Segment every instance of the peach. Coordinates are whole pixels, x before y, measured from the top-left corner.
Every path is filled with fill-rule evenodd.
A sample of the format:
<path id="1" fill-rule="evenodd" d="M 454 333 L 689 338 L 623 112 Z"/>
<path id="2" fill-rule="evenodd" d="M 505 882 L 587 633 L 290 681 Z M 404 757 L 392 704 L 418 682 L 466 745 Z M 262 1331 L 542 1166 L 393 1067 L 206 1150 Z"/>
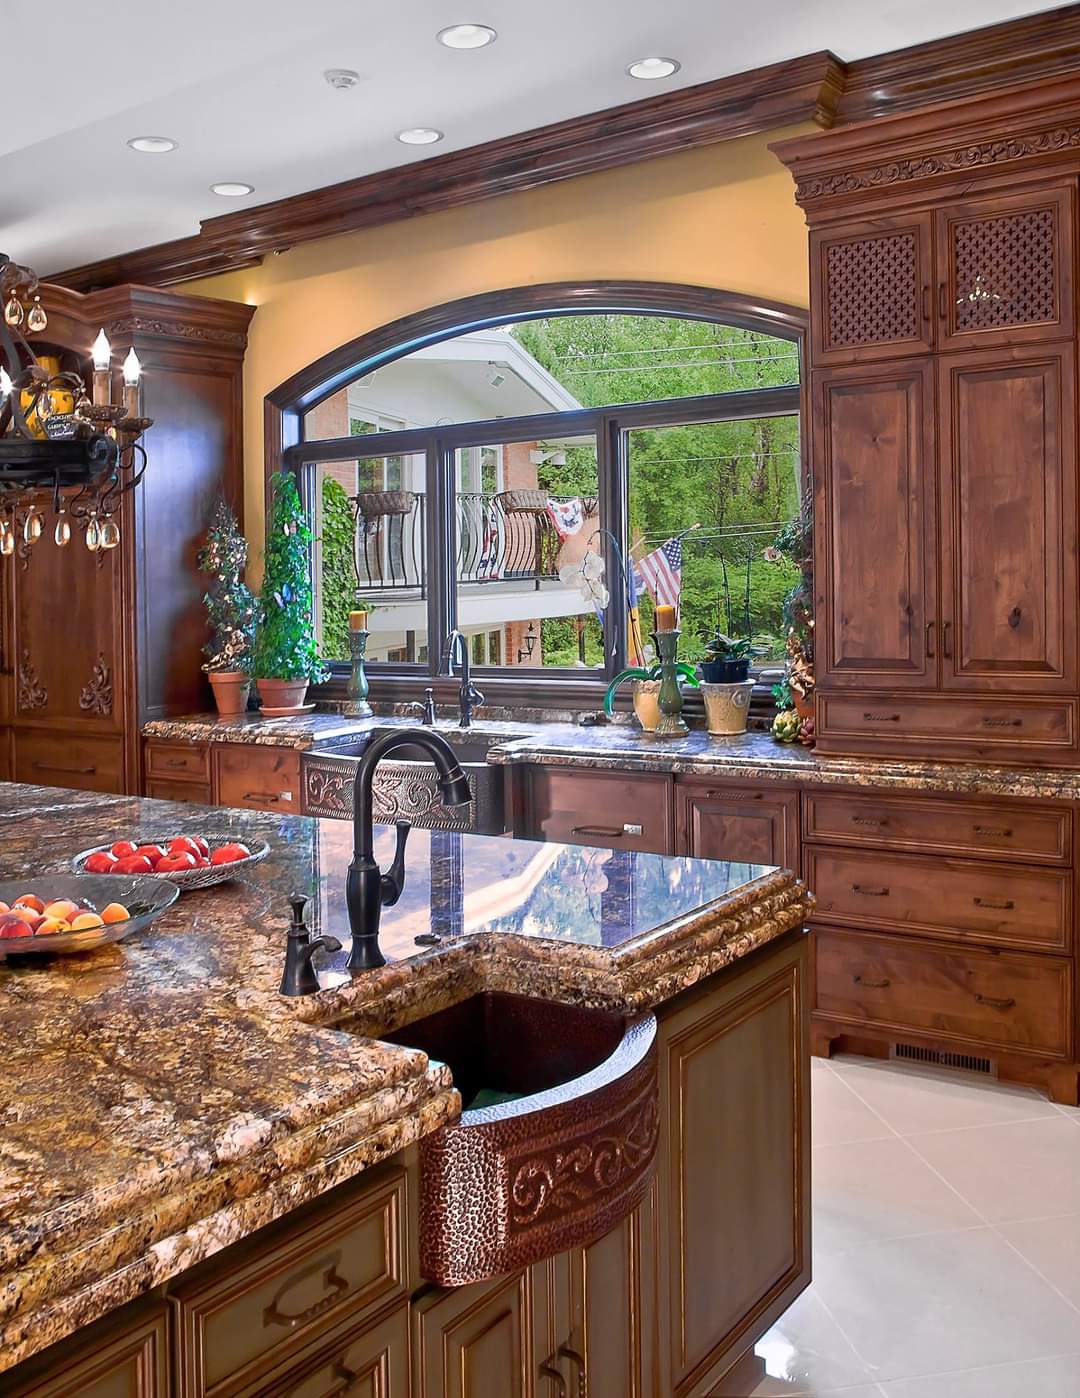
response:
<path id="1" fill-rule="evenodd" d="M 107 905 L 102 911 L 101 916 L 105 924 L 110 924 L 130 920 L 130 911 L 123 905 L 115 902 Z"/>
<path id="2" fill-rule="evenodd" d="M 15 900 L 13 907 L 26 907 L 40 914 L 45 911 L 45 904 L 38 896 L 31 893 L 22 895 Z"/>
<path id="3" fill-rule="evenodd" d="M 10 909 L 7 903 L 0 900 L 0 915 L 6 914 Z"/>
<path id="4" fill-rule="evenodd" d="M 82 912 L 73 918 L 70 925 L 72 931 L 87 930 L 105 926 L 102 918 L 98 913 Z"/>
<path id="5" fill-rule="evenodd" d="M 65 921 L 68 921 L 80 911 L 78 905 L 70 899 L 60 899 L 48 905 L 44 910 L 45 916 Z"/>
<path id="6" fill-rule="evenodd" d="M 5 939 L 25 937 L 31 935 L 31 930 L 28 924 L 22 919 L 7 913 L 0 916 L 0 937 Z"/>
<path id="7" fill-rule="evenodd" d="M 53 918 L 46 917 L 41 922 L 36 929 L 35 935 L 39 936 L 52 935 L 69 931 L 71 925 L 65 921 Z"/>

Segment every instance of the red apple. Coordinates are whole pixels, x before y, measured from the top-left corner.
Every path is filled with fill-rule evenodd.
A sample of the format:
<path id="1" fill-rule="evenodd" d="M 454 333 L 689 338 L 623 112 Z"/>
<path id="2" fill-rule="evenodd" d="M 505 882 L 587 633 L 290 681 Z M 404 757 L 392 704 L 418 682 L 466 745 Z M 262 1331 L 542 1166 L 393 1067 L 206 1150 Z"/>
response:
<path id="1" fill-rule="evenodd" d="M 250 857 L 250 849 L 245 845 L 238 842 L 223 844 L 211 854 L 210 861 L 212 865 L 220 865 L 239 861 Z"/>
<path id="2" fill-rule="evenodd" d="M 210 850 L 208 842 L 201 836 L 188 836 L 198 848 L 198 850 L 202 857 L 208 859 Z"/>
<path id="3" fill-rule="evenodd" d="M 169 841 L 167 852 L 169 856 L 179 853 L 189 853 L 195 858 L 199 857 L 202 852 L 197 842 L 189 836 L 178 836 Z"/>
<path id="4" fill-rule="evenodd" d="M 135 874 L 149 874 L 154 871 L 154 867 L 149 858 L 140 854 L 134 854 L 119 859 L 113 869 L 113 873 L 130 875 Z"/>
<path id="5" fill-rule="evenodd" d="M 171 854 L 166 854 L 158 860 L 155 866 L 155 872 L 162 874 L 189 870 L 195 867 L 195 856 L 187 851 L 178 851 Z"/>
<path id="6" fill-rule="evenodd" d="M 118 860 L 116 856 L 108 852 L 96 852 L 88 857 L 83 866 L 86 873 L 95 874 L 106 874 L 114 872 Z"/>
<path id="7" fill-rule="evenodd" d="M 155 865 L 157 861 L 164 856 L 165 851 L 160 845 L 154 844 L 141 844 L 135 851 L 136 855 L 145 857 L 150 861 L 151 865 Z"/>
<path id="8" fill-rule="evenodd" d="M 112 844 L 111 849 L 111 853 L 118 859 L 124 858 L 135 854 L 137 850 L 137 846 L 131 841 L 119 841 Z"/>

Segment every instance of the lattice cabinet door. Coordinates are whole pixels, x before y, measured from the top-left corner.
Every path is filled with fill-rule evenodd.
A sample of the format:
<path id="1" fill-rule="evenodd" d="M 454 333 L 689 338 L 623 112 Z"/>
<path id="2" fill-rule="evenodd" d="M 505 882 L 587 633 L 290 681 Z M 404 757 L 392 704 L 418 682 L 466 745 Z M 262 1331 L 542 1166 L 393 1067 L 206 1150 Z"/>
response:
<path id="1" fill-rule="evenodd" d="M 929 212 L 897 218 L 880 217 L 871 221 L 811 233 L 812 362 L 818 366 L 911 355 L 931 350 L 933 329 L 933 277 L 931 243 L 932 216 Z"/>
<path id="2" fill-rule="evenodd" d="M 1071 337 L 1074 325 L 1075 189 L 1058 185 L 1015 196 L 1000 196 L 943 208 L 937 212 L 936 242 L 940 273 L 935 308 L 939 323 L 939 348 L 966 348 Z"/>

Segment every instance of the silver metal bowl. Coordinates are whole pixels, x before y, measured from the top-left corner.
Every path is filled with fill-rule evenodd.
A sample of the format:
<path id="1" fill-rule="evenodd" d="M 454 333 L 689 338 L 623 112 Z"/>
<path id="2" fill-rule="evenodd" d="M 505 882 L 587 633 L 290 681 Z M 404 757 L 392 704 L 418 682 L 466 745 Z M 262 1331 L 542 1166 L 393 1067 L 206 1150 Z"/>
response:
<path id="1" fill-rule="evenodd" d="M 16 880 L 0 881 L 0 900 L 10 905 L 23 895 L 35 894 L 48 904 L 63 898 L 90 905 L 98 912 L 113 902 L 122 903 L 132 915 L 126 921 L 70 932 L 19 937 L 0 937 L 0 960 L 13 955 L 71 953 L 85 952 L 105 944 L 115 942 L 143 930 L 170 907 L 179 896 L 179 889 L 164 878 L 152 875 L 105 875 L 45 873 Z"/>
<path id="2" fill-rule="evenodd" d="M 180 871 L 165 872 L 153 876 L 173 883 L 180 891 L 208 888 L 228 881 L 236 877 L 245 869 L 265 859 L 271 846 L 265 841 L 250 842 L 244 841 L 252 851 L 247 858 L 226 864 Z M 71 865 L 75 872 L 81 874 L 86 861 L 92 854 L 110 851 L 111 843 L 85 850 L 75 856 Z M 139 843 L 167 846 L 172 836 L 161 839 L 155 838 L 140 839 Z M 95 877 L 113 880 L 131 876 L 104 874 Z"/>

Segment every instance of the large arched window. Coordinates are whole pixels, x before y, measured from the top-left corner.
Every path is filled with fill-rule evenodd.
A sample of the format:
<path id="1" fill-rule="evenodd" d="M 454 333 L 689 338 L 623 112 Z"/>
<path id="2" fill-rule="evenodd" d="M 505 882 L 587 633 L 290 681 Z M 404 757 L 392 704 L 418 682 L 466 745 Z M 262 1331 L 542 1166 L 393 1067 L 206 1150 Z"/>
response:
<path id="1" fill-rule="evenodd" d="M 465 633 L 474 661 L 509 697 L 536 693 L 540 681 L 591 694 L 648 643 L 654 605 L 677 591 L 684 650 L 692 659 L 717 627 L 751 637 L 761 658 L 779 658 L 783 651 L 782 599 L 796 579 L 790 565 L 768 559 L 769 545 L 800 508 L 804 485 L 799 416 L 805 313 L 797 309 L 695 287 L 601 283 L 588 286 L 552 285 L 499 292 L 435 308 L 361 337 L 295 376 L 267 399 L 268 470 L 284 465 L 299 476 L 317 542 L 312 574 L 323 657 L 345 666 L 348 613 L 359 601 L 371 608 L 369 651 L 373 681 L 437 673 L 445 637 L 455 627 Z"/>

